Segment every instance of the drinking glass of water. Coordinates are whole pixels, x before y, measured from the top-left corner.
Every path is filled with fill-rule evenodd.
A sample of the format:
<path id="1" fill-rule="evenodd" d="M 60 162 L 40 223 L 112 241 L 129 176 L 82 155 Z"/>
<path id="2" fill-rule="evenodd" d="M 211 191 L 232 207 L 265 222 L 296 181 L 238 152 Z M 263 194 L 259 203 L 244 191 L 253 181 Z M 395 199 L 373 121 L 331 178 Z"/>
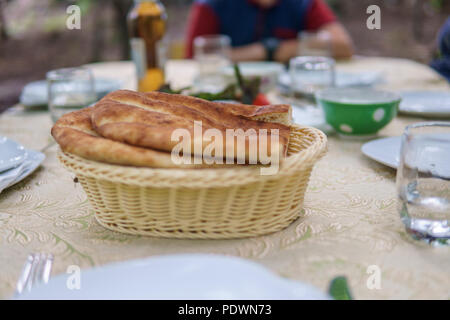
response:
<path id="1" fill-rule="evenodd" d="M 67 68 L 50 71 L 47 73 L 48 105 L 52 120 L 55 122 L 64 114 L 87 107 L 96 101 L 96 97 L 94 85 L 94 79 L 92 73 L 89 69 L 82 67 L 77 68 Z"/>
<path id="2" fill-rule="evenodd" d="M 291 91 L 295 94 L 300 94 L 310 98 L 312 98 L 317 91 L 335 86 L 335 60 L 327 57 L 302 56 L 300 57 L 291 58 L 289 65 L 289 72 L 291 80 Z"/>
<path id="3" fill-rule="evenodd" d="M 198 62 L 199 74 L 195 81 L 195 85 L 199 91 L 214 92 L 222 90 L 227 83 L 222 71 L 226 66 L 230 65 L 231 38 L 225 35 L 207 35 L 194 38 L 194 59 Z"/>
<path id="4" fill-rule="evenodd" d="M 326 31 L 313 32 L 309 31 L 303 31 L 299 32 L 298 36 L 299 44 L 300 42 L 298 53 L 301 56 L 319 56 L 332 57 L 332 45 L 331 40 L 332 38 L 330 33 Z"/>
<path id="5" fill-rule="evenodd" d="M 402 138 L 401 152 L 399 166 L 397 173 L 397 186 L 399 198 L 399 213 L 408 233 L 417 239 L 424 240 L 432 244 L 450 244 L 450 122 L 425 122 L 411 125 L 406 128 Z"/>

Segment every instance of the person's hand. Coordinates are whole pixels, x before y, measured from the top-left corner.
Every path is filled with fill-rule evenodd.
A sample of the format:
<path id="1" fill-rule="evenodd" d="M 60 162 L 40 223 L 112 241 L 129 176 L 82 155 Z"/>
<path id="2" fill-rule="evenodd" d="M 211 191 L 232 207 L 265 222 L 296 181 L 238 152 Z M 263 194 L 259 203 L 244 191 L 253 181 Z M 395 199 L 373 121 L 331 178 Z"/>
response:
<path id="1" fill-rule="evenodd" d="M 252 60 L 256 61 L 265 60 L 266 56 L 266 51 L 264 47 L 261 43 L 255 43 L 248 45 L 231 49 L 231 60 L 235 62 L 240 61 L 247 61 Z M 280 44 L 274 55 L 274 60 L 280 62 L 285 62 L 289 61 L 289 59 L 298 55 L 298 49 L 299 43 L 297 39 L 290 40 L 281 41 Z"/>
<path id="2" fill-rule="evenodd" d="M 275 53 L 274 58 L 276 61 L 284 63 L 289 61 L 289 59 L 298 55 L 299 43 L 300 42 L 296 39 L 291 39 L 293 40 L 287 40 L 280 42 L 280 44 L 278 48 Z"/>
<path id="3" fill-rule="evenodd" d="M 231 60 L 235 62 L 242 61 L 247 61 L 252 60 L 257 61 L 264 60 L 266 54 L 264 46 L 260 43 L 254 43 L 252 44 L 240 47 L 234 48 L 231 50 Z"/>

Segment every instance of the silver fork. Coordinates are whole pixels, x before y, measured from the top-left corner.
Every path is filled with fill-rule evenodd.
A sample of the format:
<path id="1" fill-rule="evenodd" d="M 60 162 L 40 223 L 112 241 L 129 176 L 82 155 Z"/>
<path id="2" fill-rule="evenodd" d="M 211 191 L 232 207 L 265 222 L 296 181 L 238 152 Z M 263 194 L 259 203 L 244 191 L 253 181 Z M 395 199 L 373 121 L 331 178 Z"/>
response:
<path id="1" fill-rule="evenodd" d="M 38 283 L 48 283 L 50 276 L 53 262 L 54 258 L 52 254 L 38 253 L 33 253 L 28 256 L 23 268 L 20 276 L 16 285 L 16 296 L 21 294 L 25 291 L 29 292 L 32 288 L 32 287 Z"/>

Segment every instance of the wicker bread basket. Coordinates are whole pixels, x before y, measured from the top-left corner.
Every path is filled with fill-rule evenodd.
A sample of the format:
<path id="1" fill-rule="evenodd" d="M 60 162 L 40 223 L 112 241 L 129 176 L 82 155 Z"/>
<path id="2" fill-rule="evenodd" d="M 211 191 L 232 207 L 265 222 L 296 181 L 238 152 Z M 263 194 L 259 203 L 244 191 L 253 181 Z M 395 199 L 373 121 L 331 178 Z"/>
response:
<path id="1" fill-rule="evenodd" d="M 287 158 L 281 165 L 277 174 L 270 176 L 261 175 L 259 166 L 247 166 L 222 169 L 198 169 L 194 170 L 138 168 L 113 165 L 86 160 L 59 150 L 58 157 L 64 166 L 75 174 L 85 191 L 99 223 L 109 229 L 130 234 L 170 238 L 213 239 L 225 239 L 249 237 L 271 233 L 284 229 L 300 216 L 305 192 L 313 166 L 326 152 L 327 137 L 319 130 L 307 127 L 292 126 Z"/>

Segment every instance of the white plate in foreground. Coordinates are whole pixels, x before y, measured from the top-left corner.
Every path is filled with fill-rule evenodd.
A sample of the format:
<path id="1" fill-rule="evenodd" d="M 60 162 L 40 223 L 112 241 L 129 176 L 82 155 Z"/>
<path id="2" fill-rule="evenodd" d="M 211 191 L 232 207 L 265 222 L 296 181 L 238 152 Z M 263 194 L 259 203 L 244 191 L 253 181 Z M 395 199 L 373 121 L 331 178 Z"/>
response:
<path id="1" fill-rule="evenodd" d="M 401 93 L 402 101 L 399 107 L 399 112 L 410 115 L 432 118 L 441 118 L 450 119 L 450 92 L 438 91 L 412 91 Z"/>
<path id="2" fill-rule="evenodd" d="M 16 142 L 5 137 L 0 136 L 0 172 L 13 168 L 21 164 L 25 160 L 27 153 L 24 147 Z"/>
<path id="3" fill-rule="evenodd" d="M 271 299 L 326 299 L 330 298 L 314 287 L 282 278 L 272 273 L 260 265 L 243 259 L 225 256 L 213 255 L 191 254 L 187 255 L 176 255 L 162 256 L 113 264 L 84 271 L 81 271 L 80 290 L 69 290 L 66 284 L 70 274 L 62 274 L 51 279 L 47 285 L 41 285 L 35 288 L 30 292 L 20 297 L 20 299 L 162 299 L 172 300 L 177 299 L 183 300 L 236 299 L 254 299 L 258 300 Z"/>

